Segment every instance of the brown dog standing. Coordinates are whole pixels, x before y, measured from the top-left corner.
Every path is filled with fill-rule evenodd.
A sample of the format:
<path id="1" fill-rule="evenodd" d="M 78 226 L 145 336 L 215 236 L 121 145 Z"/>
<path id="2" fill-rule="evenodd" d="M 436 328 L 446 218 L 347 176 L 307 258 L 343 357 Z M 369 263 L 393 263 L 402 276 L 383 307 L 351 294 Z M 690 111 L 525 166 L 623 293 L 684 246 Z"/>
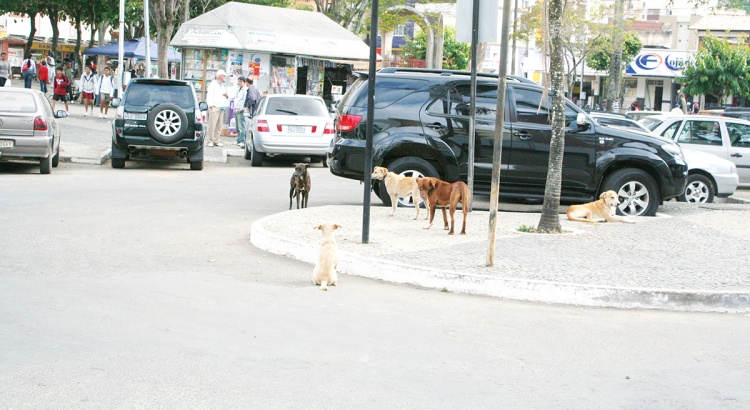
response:
<path id="1" fill-rule="evenodd" d="M 302 208 L 306 208 L 308 203 L 308 198 L 311 185 L 311 179 L 307 170 L 310 165 L 306 163 L 294 163 L 295 170 L 290 181 L 291 188 L 289 193 L 290 201 L 289 209 L 292 209 L 292 198 L 297 197 L 297 209 L 300 209 L 300 200 L 302 200 Z"/>
<path id="2" fill-rule="evenodd" d="M 461 234 L 465 234 L 467 216 L 469 211 L 469 205 L 471 194 L 466 183 L 460 181 L 452 183 L 445 182 L 436 178 L 428 177 L 426 178 L 419 178 L 417 182 L 419 186 L 420 194 L 421 198 L 428 204 L 429 212 L 429 225 L 425 228 L 428 229 L 432 226 L 436 206 L 442 207 L 444 223 L 444 229 L 448 229 L 448 224 L 445 206 L 450 206 L 451 225 L 450 226 L 449 235 L 454 234 L 454 215 L 457 205 L 461 203 L 464 215 Z"/>

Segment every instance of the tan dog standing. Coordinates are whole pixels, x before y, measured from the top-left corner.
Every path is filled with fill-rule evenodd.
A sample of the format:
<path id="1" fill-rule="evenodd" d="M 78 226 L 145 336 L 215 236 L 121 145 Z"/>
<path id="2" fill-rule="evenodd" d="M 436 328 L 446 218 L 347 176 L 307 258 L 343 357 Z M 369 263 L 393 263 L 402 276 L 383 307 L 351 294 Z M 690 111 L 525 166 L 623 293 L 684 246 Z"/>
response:
<path id="1" fill-rule="evenodd" d="M 636 223 L 634 221 L 630 221 L 620 216 L 616 215 L 617 207 L 620 203 L 618 194 L 614 191 L 610 190 L 602 193 L 597 201 L 592 202 L 579 205 L 570 205 L 566 213 L 568 219 L 574 221 L 594 223 L 600 222 L 593 218 L 596 217 L 603 219 L 608 222 Z"/>
<path id="2" fill-rule="evenodd" d="M 320 285 L 321 290 L 328 291 L 327 285 L 335 286 L 337 283 L 337 274 L 336 270 L 338 262 L 337 244 L 335 238 L 334 231 L 342 227 L 340 225 L 329 223 L 323 223 L 314 228 L 322 231 L 322 240 L 318 262 L 314 268 L 313 275 L 314 284 Z"/>
<path id="3" fill-rule="evenodd" d="M 394 216 L 398 205 L 398 198 L 405 198 L 411 195 L 416 211 L 416 215 L 414 219 L 418 219 L 420 212 L 419 202 L 420 202 L 419 188 L 417 184 L 417 178 L 403 176 L 389 171 L 384 167 L 375 167 L 371 176 L 372 179 L 381 180 L 385 185 L 391 200 L 392 211 L 390 216 Z"/>
<path id="4" fill-rule="evenodd" d="M 454 214 L 458 204 L 461 203 L 464 215 L 461 234 L 465 234 L 466 222 L 469 211 L 469 204 L 471 197 L 470 191 L 466 183 L 460 181 L 452 183 L 445 182 L 436 178 L 427 177 L 417 179 L 421 198 L 425 201 L 429 210 L 429 225 L 424 229 L 429 229 L 432 225 L 435 211 L 435 207 L 442 207 L 443 218 L 444 222 L 444 229 L 448 230 L 448 224 L 445 206 L 450 208 L 451 224 L 450 226 L 449 235 L 454 235 Z"/>

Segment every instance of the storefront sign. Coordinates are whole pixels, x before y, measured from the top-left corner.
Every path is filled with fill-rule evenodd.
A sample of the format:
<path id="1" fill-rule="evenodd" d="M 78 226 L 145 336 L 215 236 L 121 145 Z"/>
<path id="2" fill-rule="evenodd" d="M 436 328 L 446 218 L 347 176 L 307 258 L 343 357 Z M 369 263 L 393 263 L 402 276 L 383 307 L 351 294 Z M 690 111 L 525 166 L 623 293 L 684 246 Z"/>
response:
<path id="1" fill-rule="evenodd" d="M 52 47 L 51 43 L 33 43 L 32 47 L 32 51 L 51 51 Z M 63 44 L 57 44 L 57 52 L 75 52 L 75 45 Z M 87 48 L 81 45 L 81 53 Z"/>
<path id="2" fill-rule="evenodd" d="M 210 46 L 214 47 L 222 43 L 222 37 L 226 35 L 226 30 L 211 30 L 189 29 L 183 34 L 182 41 L 191 43 L 192 46 Z"/>
<path id="3" fill-rule="evenodd" d="M 626 74 L 636 76 L 663 77 L 669 77 L 673 78 L 681 75 L 681 69 L 683 65 L 692 54 L 684 51 L 658 50 L 645 50 L 638 54 L 634 60 L 628 66 L 626 70 Z"/>

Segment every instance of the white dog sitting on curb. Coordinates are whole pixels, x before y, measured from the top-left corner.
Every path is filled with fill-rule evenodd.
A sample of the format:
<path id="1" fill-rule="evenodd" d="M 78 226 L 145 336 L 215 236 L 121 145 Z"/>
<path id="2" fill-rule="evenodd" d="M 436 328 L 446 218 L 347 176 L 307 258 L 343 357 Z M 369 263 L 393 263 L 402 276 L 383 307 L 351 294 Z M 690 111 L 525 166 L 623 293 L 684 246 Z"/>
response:
<path id="1" fill-rule="evenodd" d="M 337 282 L 337 274 L 336 270 L 338 263 L 338 251 L 334 233 L 335 230 L 341 228 L 338 224 L 325 223 L 317 226 L 314 228 L 321 230 L 323 235 L 319 256 L 319 260 L 314 269 L 313 274 L 313 278 L 314 284 L 320 285 L 321 290 L 328 291 L 327 285 L 336 286 Z"/>

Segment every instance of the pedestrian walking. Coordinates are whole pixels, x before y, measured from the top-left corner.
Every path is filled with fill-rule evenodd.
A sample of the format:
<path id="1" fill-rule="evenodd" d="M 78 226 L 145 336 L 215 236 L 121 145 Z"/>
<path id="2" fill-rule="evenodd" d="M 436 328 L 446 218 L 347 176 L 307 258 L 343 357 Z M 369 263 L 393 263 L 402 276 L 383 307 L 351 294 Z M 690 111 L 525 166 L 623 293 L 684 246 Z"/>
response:
<path id="1" fill-rule="evenodd" d="M 61 67 L 56 67 L 56 75 L 53 81 L 53 90 L 52 107 L 54 112 L 56 101 L 64 101 L 66 111 L 69 111 L 68 93 L 68 89 L 70 86 L 70 79 L 64 73 L 64 69 Z"/>
<path id="2" fill-rule="evenodd" d="M 91 67 L 87 65 L 84 69 L 84 73 L 81 77 L 78 86 L 78 90 L 81 94 L 81 99 L 85 109 L 84 116 L 89 116 L 89 107 L 91 107 L 91 116 L 94 112 L 94 94 L 96 90 L 96 77 L 92 72 Z"/>
<path id="3" fill-rule="evenodd" d="M 22 74 L 24 81 L 24 88 L 30 89 L 32 85 L 33 80 L 36 74 L 36 63 L 31 59 L 31 54 L 27 54 L 26 57 L 22 63 Z"/>
<path id="4" fill-rule="evenodd" d="M 75 78 L 72 66 L 72 62 L 68 59 L 64 59 L 64 65 L 63 72 L 68 79 Z M 72 83 L 69 83 L 67 90 L 68 94 L 68 100 L 72 103 L 74 103 L 73 95 L 73 91 Z"/>
<path id="5" fill-rule="evenodd" d="M 210 147 L 216 146 L 221 147 L 224 145 L 220 142 L 220 137 L 223 124 L 223 116 L 228 104 L 228 94 L 224 83 L 226 78 L 226 71 L 219 69 L 216 74 L 215 80 L 212 81 L 207 90 L 206 97 L 206 102 L 208 106 L 208 130 L 207 135 L 209 140 L 207 144 Z"/>
<path id="6" fill-rule="evenodd" d="M 40 91 L 46 94 L 48 90 L 49 73 L 46 61 L 43 59 L 39 68 L 38 76 L 40 84 Z"/>
<path id="7" fill-rule="evenodd" d="M 614 113 L 619 113 L 620 107 L 620 101 L 619 97 L 616 97 L 613 102 L 612 105 L 612 109 Z"/>
<path id="8" fill-rule="evenodd" d="M 10 63 L 7 59 L 7 54 L 3 51 L 0 55 L 0 87 L 6 86 L 6 82 L 11 75 L 11 70 Z"/>
<path id="9" fill-rule="evenodd" d="M 640 108 L 637 101 L 633 101 L 631 104 L 630 109 L 632 111 L 640 111 Z"/>
<path id="10" fill-rule="evenodd" d="M 247 88 L 245 84 L 245 78 L 241 76 L 237 80 L 237 85 L 238 89 L 233 100 L 234 104 L 233 106 L 235 122 L 237 131 L 237 139 L 236 144 L 242 148 L 245 146 L 246 137 L 245 116 L 244 117 L 245 109 L 245 103 L 247 92 Z"/>
<path id="11" fill-rule="evenodd" d="M 99 77 L 98 82 L 98 87 L 99 103 L 100 113 L 99 118 L 105 118 L 107 115 L 111 97 L 114 91 L 114 85 L 113 78 L 110 74 L 110 67 L 105 66 L 103 70 L 103 74 Z"/>

